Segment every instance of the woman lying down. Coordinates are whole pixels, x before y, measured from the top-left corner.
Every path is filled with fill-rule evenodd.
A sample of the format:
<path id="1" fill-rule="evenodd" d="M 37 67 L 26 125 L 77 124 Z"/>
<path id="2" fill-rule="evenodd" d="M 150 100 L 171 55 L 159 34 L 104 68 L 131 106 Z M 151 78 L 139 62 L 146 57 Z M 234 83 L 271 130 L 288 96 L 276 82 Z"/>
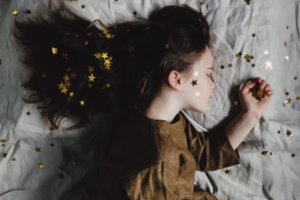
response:
<path id="1" fill-rule="evenodd" d="M 93 200 L 148 200 L 216 200 L 214 196 L 194 184 L 195 171 L 212 171 L 235 165 L 240 164 L 240 156 L 237 148 L 263 114 L 273 94 L 269 84 L 260 78 L 255 78 L 245 84 L 239 93 L 242 108 L 239 114 L 226 126 L 207 133 L 197 131 L 179 110 L 186 109 L 201 113 L 206 113 L 215 87 L 211 74 L 213 61 L 210 49 L 210 35 L 208 22 L 202 14 L 186 5 L 176 6 L 168 6 L 152 12 L 147 20 L 131 21 L 106 25 L 99 20 L 92 22 L 76 15 L 61 4 L 57 10 L 51 8 L 53 22 L 15 22 L 14 36 L 27 48 L 23 62 L 34 73 L 23 86 L 37 92 L 33 95 L 38 98 L 27 102 L 32 103 L 41 102 L 50 97 L 52 101 L 41 108 L 48 112 L 48 118 L 54 128 L 59 128 L 55 121 L 59 117 L 66 117 L 78 120 L 78 125 L 71 128 L 75 129 L 89 123 L 88 114 L 108 113 L 117 106 L 126 116 L 116 128 L 114 136 L 104 158 L 100 161 L 97 187 L 94 194 L 91 194 Z M 255 87 L 259 87 L 265 95 L 260 101 L 253 97 L 250 90 Z M 61 15 L 60 10 L 69 13 L 69 18 Z M 97 28 L 95 22 L 99 22 L 103 29 Z"/>

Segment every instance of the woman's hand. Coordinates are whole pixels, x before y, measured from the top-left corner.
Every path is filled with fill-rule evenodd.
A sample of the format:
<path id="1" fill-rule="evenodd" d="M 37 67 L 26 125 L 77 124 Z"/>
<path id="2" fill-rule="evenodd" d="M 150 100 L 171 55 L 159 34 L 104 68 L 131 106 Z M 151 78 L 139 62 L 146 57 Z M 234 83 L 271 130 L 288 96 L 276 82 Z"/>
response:
<path id="1" fill-rule="evenodd" d="M 253 117 L 258 120 L 262 115 L 270 101 L 270 100 L 273 95 L 273 91 L 271 90 L 271 86 L 264 80 L 260 79 L 262 78 L 257 77 L 250 83 L 246 83 L 242 88 L 239 93 L 239 97 L 241 102 L 242 111 L 240 112 L 244 112 L 249 114 Z M 265 92 L 265 96 L 260 100 L 262 101 L 257 100 L 252 96 L 252 92 L 249 90 L 256 86 L 256 84 L 260 84 L 258 88 L 262 90 Z"/>

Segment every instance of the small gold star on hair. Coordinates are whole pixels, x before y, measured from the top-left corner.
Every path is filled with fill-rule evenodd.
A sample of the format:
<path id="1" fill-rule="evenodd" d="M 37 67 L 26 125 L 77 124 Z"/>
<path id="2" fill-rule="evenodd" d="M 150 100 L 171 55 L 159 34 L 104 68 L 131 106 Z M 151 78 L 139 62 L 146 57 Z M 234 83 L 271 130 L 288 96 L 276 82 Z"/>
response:
<path id="1" fill-rule="evenodd" d="M 14 15 L 15 17 L 17 15 L 18 11 L 15 10 L 15 8 L 13 12 L 12 12 Z"/>
<path id="2" fill-rule="evenodd" d="M 52 49 L 53 55 L 58 53 L 57 50 L 57 48 L 52 47 Z"/>

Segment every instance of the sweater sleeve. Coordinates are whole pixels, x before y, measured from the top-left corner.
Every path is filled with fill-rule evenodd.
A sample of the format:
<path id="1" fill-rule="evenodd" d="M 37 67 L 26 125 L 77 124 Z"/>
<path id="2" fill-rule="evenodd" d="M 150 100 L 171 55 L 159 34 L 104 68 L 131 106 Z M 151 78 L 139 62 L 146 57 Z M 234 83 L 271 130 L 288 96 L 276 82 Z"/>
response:
<path id="1" fill-rule="evenodd" d="M 240 164 L 240 156 L 237 148 L 234 150 L 229 141 L 227 136 L 225 132 L 226 131 L 225 127 L 220 127 L 214 130 L 207 133 L 205 132 L 200 132 L 195 129 L 192 124 L 191 125 L 188 121 L 187 126 L 187 139 L 188 147 L 194 157 L 196 161 L 196 169 L 200 171 L 213 171 L 227 167 L 235 165 Z"/>
<path id="2" fill-rule="evenodd" d="M 125 189 L 130 200 L 146 200 L 150 199 L 161 200 L 182 200 L 193 195 L 192 191 L 180 191 L 189 195 L 185 196 L 179 196 L 176 190 L 176 180 L 178 176 L 178 167 L 164 162 L 159 162 L 159 163 L 151 166 L 135 173 L 126 178 L 124 182 Z M 187 186 L 186 188 L 181 188 L 181 190 L 185 189 L 190 190 Z"/>

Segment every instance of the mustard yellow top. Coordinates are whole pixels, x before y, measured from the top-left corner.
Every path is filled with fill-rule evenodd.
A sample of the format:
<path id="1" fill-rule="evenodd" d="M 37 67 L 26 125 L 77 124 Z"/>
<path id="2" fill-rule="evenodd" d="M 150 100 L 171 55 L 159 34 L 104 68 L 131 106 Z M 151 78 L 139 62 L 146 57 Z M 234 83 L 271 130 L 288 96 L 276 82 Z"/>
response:
<path id="1" fill-rule="evenodd" d="M 212 171 L 227 167 L 234 165 L 240 164 L 240 158 L 238 149 L 234 150 L 231 145 L 225 133 L 225 127 L 213 131 L 208 133 L 198 132 L 180 112 L 177 114 L 172 123 L 164 120 L 154 120 L 149 118 L 142 114 L 138 108 L 135 108 L 129 116 L 123 121 L 118 129 L 110 147 L 107 153 L 100 163 L 97 188 L 92 200 L 196 200 L 217 200 L 214 196 L 194 184 L 195 171 Z"/>

